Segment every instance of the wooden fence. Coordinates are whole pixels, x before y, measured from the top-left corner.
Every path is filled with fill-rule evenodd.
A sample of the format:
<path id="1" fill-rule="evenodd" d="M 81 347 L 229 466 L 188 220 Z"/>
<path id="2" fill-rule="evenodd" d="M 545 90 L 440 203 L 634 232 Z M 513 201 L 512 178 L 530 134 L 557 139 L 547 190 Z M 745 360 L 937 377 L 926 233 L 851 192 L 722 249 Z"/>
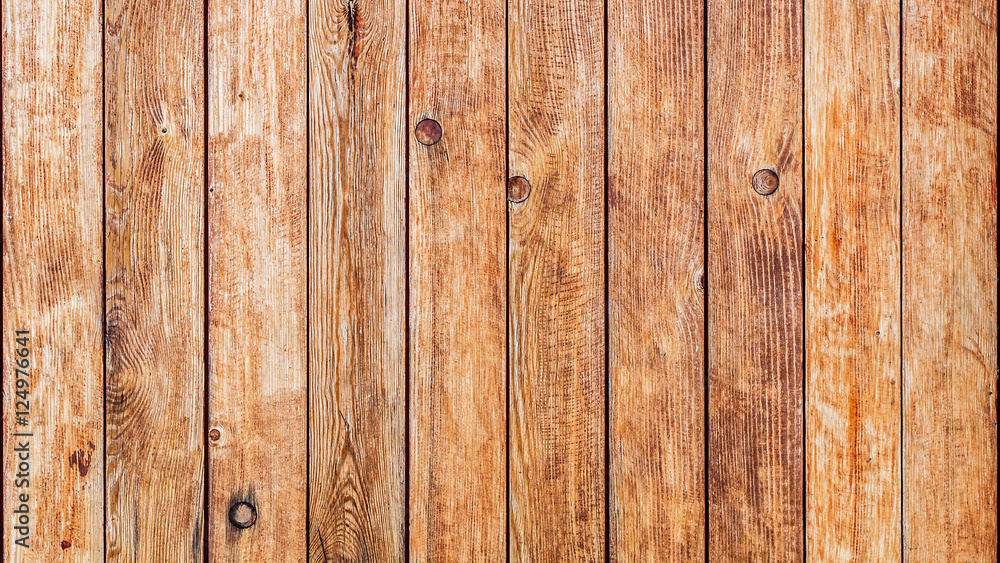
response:
<path id="1" fill-rule="evenodd" d="M 3 560 L 14 562 L 352 562 L 997 561 L 997 0 L 102 0 L 3 0 Z"/>

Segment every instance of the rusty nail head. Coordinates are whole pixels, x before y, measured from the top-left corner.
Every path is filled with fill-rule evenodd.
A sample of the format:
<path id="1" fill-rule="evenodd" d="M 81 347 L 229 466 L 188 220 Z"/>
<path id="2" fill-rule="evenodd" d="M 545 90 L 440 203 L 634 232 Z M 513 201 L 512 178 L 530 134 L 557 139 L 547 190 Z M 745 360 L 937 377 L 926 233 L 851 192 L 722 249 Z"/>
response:
<path id="1" fill-rule="evenodd" d="M 432 119 L 424 119 L 417 124 L 415 131 L 415 135 L 419 143 L 428 146 L 433 145 L 440 141 L 442 134 L 442 129 L 439 123 Z"/>
<path id="2" fill-rule="evenodd" d="M 773 194 L 779 188 L 779 179 L 776 173 L 769 169 L 761 169 L 755 173 L 752 179 L 752 186 L 755 192 L 761 195 L 765 196 Z"/>
<path id="3" fill-rule="evenodd" d="M 236 528 L 245 529 L 254 525 L 257 517 L 257 512 L 255 507 L 249 503 L 245 502 L 238 502 L 231 507 L 229 511 L 229 520 Z"/>
<path id="4" fill-rule="evenodd" d="M 530 194 L 531 190 L 531 185 L 529 181 L 522 176 L 516 176 L 508 179 L 508 199 L 514 203 L 520 203 L 526 200 Z"/>
<path id="5" fill-rule="evenodd" d="M 221 437 L 221 431 L 217 428 L 212 428 L 209 432 L 209 438 L 213 441 L 218 441 Z"/>

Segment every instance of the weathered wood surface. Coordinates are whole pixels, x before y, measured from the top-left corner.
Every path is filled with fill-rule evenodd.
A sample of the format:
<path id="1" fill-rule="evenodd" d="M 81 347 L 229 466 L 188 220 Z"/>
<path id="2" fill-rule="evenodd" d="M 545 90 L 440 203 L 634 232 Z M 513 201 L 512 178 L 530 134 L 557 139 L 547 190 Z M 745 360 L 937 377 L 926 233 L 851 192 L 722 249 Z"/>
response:
<path id="1" fill-rule="evenodd" d="M 708 246 L 708 306 L 709 434 L 708 469 L 709 559 L 743 561 L 774 559 L 787 561 L 803 559 L 803 340 L 802 105 L 802 12 L 798 0 L 762 3 L 739 0 L 712 0 L 707 10 Z M 762 168 L 775 172 L 780 183 L 777 191 L 767 196 L 756 193 L 751 178 Z"/>
<path id="2" fill-rule="evenodd" d="M 209 99 L 208 176 L 209 312 L 209 561 L 304 561 L 307 556 L 306 512 L 307 452 L 306 206 L 307 200 L 306 153 L 307 72 L 306 59 L 306 4 L 293 0 L 251 0 L 209 3 L 208 83 Z M 229 509 L 238 502 L 250 502 L 257 512 L 255 525 L 242 530 L 229 523 Z"/>
<path id="3" fill-rule="evenodd" d="M 105 224 L 107 504 L 107 561 L 201 561 L 204 541 L 204 260 L 204 204 L 205 94 L 203 77 L 203 5 L 175 0 L 150 3 L 139 0 L 118 0 L 105 2 Z"/>
<path id="4" fill-rule="evenodd" d="M 383 0 L 253 0 L 237 3 L 168 0 L 3 1 L 3 561 L 586 561 L 765 560 L 992 561 L 997 554 L 997 0 L 696 2 Z M 18 446 L 31 431 L 31 550 L 17 546 Z M 18 423 L 23 399 L 32 401 L 27 427 Z"/>
<path id="5" fill-rule="evenodd" d="M 862 4 L 847 0 L 827 1 L 811 0 L 805 4 L 805 111 L 807 410 L 807 558 L 817 561 L 901 561 L 900 229 L 900 114 L 899 1 L 879 1 Z"/>
<path id="6" fill-rule="evenodd" d="M 659 0 L 648 4 L 615 0 L 608 7 L 608 262 L 608 306 L 610 405 L 609 541 L 612 562 L 705 560 L 704 403 L 704 162 L 705 158 L 703 34 L 704 15 L 702 3 L 683 0 Z"/>
<path id="7" fill-rule="evenodd" d="M 496 0 L 467 3 L 457 0 L 412 0 L 409 4 L 409 194 L 408 198 L 409 322 L 409 557 L 416 562 L 504 561 L 506 525 L 506 403 L 505 206 L 504 3 Z"/>
<path id="8" fill-rule="evenodd" d="M 604 561 L 606 556 L 605 327 L 605 216 L 604 72 L 603 2 L 592 1 L 545 0 L 538 2 L 515 1 L 508 4 L 509 177 L 524 177 L 532 188 L 526 200 L 509 206 L 509 270 L 510 398 L 509 467 L 510 507 L 509 560 L 513 562 L 544 561 Z"/>
<path id="9" fill-rule="evenodd" d="M 3 1 L 3 439 L 3 552 L 5 561 L 54 563 L 104 561 L 104 534 L 102 250 L 102 170 L 101 3 L 90 0 L 69 1 L 56 10 L 39 3 Z M 15 514 L 22 516 L 22 504 L 29 514 L 27 547 L 16 543 Z M 28 340 L 18 343 L 16 331 L 29 331 Z M 23 460 L 30 468 L 18 467 Z M 29 382 L 18 388 L 18 380 Z"/>
<path id="10" fill-rule="evenodd" d="M 903 5 L 903 194 L 903 523 L 904 555 L 907 561 L 996 561 L 997 549 L 997 1 L 940 0 L 935 2 L 908 2 Z"/>
<path id="11" fill-rule="evenodd" d="M 334 0 L 316 0 L 310 3 L 310 208 L 309 257 L 310 470 L 309 561 L 403 561 L 405 557 L 405 458 L 406 226 L 405 3 L 392 0 L 372 0 L 350 5 Z"/>

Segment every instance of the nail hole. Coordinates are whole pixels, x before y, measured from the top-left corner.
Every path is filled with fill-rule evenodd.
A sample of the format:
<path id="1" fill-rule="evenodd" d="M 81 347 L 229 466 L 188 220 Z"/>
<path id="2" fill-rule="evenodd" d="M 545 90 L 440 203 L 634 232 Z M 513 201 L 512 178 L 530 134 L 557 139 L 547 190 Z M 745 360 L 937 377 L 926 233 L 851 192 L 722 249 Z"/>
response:
<path id="1" fill-rule="evenodd" d="M 531 185 L 529 181 L 521 175 L 508 179 L 508 199 L 514 203 L 520 203 L 526 200 L 530 194 L 531 190 Z"/>
<path id="2" fill-rule="evenodd" d="M 233 526 L 239 529 L 246 529 L 254 525 L 257 516 L 257 512 L 255 507 L 249 503 L 245 502 L 238 502 L 231 507 L 229 513 L 229 519 Z"/>
<path id="3" fill-rule="evenodd" d="M 416 138 L 422 145 L 430 146 L 435 144 L 440 141 L 442 134 L 442 129 L 439 123 L 432 119 L 424 119 L 417 124 L 415 131 Z"/>
<path id="4" fill-rule="evenodd" d="M 752 179 L 752 186 L 755 192 L 761 195 L 765 196 L 773 194 L 779 188 L 779 179 L 777 175 L 774 171 L 767 169 L 762 169 L 755 173 Z"/>
<path id="5" fill-rule="evenodd" d="M 168 130 L 167 127 L 163 127 L 161 130 L 162 133 L 165 134 L 166 134 Z"/>

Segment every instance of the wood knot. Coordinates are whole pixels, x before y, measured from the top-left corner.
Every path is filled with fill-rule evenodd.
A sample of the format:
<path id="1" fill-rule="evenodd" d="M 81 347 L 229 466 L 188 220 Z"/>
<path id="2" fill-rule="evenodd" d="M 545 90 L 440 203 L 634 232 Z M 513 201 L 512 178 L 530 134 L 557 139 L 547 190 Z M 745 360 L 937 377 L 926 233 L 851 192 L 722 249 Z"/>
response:
<path id="1" fill-rule="evenodd" d="M 765 196 L 770 195 L 778 189 L 779 185 L 779 179 L 776 173 L 769 169 L 763 169 L 756 172 L 752 179 L 752 184 L 754 191 L 760 195 Z"/>
<path id="2" fill-rule="evenodd" d="M 432 146 L 440 141 L 442 134 L 442 129 L 440 124 L 436 121 L 432 119 L 424 119 L 417 124 L 415 131 L 416 139 L 422 144 L 428 146 Z"/>
<path id="3" fill-rule="evenodd" d="M 229 519 L 232 525 L 239 529 L 246 529 L 254 525 L 257 517 L 257 512 L 255 507 L 251 504 L 247 502 L 238 502 L 231 507 L 229 511 Z"/>
<path id="4" fill-rule="evenodd" d="M 531 185 L 529 181 L 521 175 L 508 179 L 508 200 L 514 203 L 520 203 L 524 201 L 529 197 L 531 190 Z"/>

